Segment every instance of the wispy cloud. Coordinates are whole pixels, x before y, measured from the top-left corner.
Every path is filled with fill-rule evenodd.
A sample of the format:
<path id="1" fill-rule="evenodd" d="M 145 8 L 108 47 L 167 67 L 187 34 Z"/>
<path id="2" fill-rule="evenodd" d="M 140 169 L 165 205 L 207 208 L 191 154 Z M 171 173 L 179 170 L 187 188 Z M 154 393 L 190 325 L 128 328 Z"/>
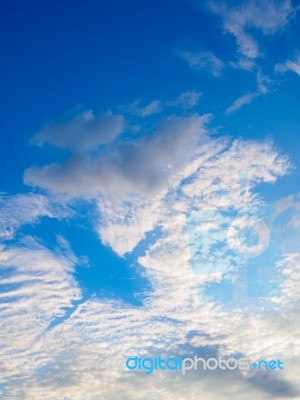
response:
<path id="1" fill-rule="evenodd" d="M 200 99 L 202 95 L 202 93 L 198 91 L 194 91 L 190 90 L 180 94 L 175 100 L 173 100 L 166 102 L 166 106 L 171 107 L 177 107 L 185 109 L 190 109 L 198 105 Z"/>
<path id="2" fill-rule="evenodd" d="M 237 61 L 232 61 L 229 63 L 233 68 L 248 71 L 253 71 L 255 68 L 256 64 L 254 60 L 243 56 L 241 57 L 239 57 Z"/>
<path id="3" fill-rule="evenodd" d="M 245 105 L 250 104 L 251 104 L 255 97 L 259 94 L 255 93 L 249 93 L 238 98 L 233 102 L 231 106 L 228 107 L 225 111 L 225 115 L 228 115 L 233 113 Z"/>
<path id="4" fill-rule="evenodd" d="M 162 110 L 163 105 L 162 105 L 161 101 L 157 100 L 151 101 L 150 103 L 143 106 L 141 104 L 141 100 L 135 100 L 135 101 L 125 106 L 121 106 L 120 109 L 130 114 L 135 115 L 141 117 L 145 117 L 158 113 Z"/>
<path id="5" fill-rule="evenodd" d="M 289 0 L 280 1 L 276 0 L 246 0 L 235 6 L 231 6 L 230 2 L 209 0 L 208 3 L 208 9 L 222 18 L 224 30 L 234 36 L 236 40 L 239 52 L 242 56 L 242 61 L 238 64 L 247 70 L 251 66 L 250 62 L 260 56 L 259 45 L 252 32 L 254 28 L 261 31 L 265 35 L 273 34 L 286 26 L 290 19 L 295 15 L 296 11 L 291 1 Z"/>
<path id="6" fill-rule="evenodd" d="M 205 70 L 211 73 L 213 76 L 218 77 L 220 76 L 224 67 L 223 61 L 221 60 L 210 51 L 198 52 L 193 52 L 181 50 L 177 50 L 175 53 L 186 61 L 190 68 L 197 70 Z"/>
<path id="7" fill-rule="evenodd" d="M 30 194 L 8 195 L 2 194 L 0 197 L 0 239 L 13 239 L 16 231 L 24 225 L 38 223 L 42 217 L 55 218 L 65 218 L 72 213 L 71 209 L 60 201 L 56 201 L 48 196 L 37 194 Z"/>
<path id="8" fill-rule="evenodd" d="M 272 80 L 267 76 L 263 75 L 262 70 L 258 68 L 256 73 L 256 77 L 257 91 L 243 95 L 237 98 L 225 111 L 225 115 L 228 115 L 233 113 L 241 108 L 246 105 L 252 103 L 254 99 L 262 95 L 266 95 L 270 91 L 270 87 L 272 83 Z"/>
<path id="9" fill-rule="evenodd" d="M 281 73 L 285 73 L 289 71 L 295 72 L 296 74 L 300 76 L 300 56 L 298 56 L 293 60 L 288 60 L 283 63 L 280 63 L 276 64 L 275 68 L 275 72 Z"/>
<path id="10" fill-rule="evenodd" d="M 267 76 L 265 76 L 260 68 L 258 68 L 256 76 L 258 94 L 262 94 L 263 95 L 267 94 L 270 90 L 270 86 L 272 85 L 272 80 Z"/>
<path id="11" fill-rule="evenodd" d="M 296 233 L 294 229 L 296 229 L 300 228 L 300 193 L 296 194 L 290 195 L 276 201 L 275 205 L 276 207 L 276 211 L 279 215 L 284 214 L 284 224 L 283 228 L 286 234 L 290 229 L 293 229 L 292 233 L 294 238 L 299 240 L 299 236 L 300 232 Z"/>
<path id="12" fill-rule="evenodd" d="M 149 103 L 145 105 L 142 105 L 142 100 L 137 100 L 127 105 L 123 105 L 118 108 L 125 113 L 143 118 L 160 113 L 164 111 L 169 108 L 191 109 L 197 105 L 198 105 L 202 93 L 198 91 L 189 90 L 185 92 L 182 92 L 178 97 L 173 100 L 164 101 L 158 100 L 154 100 Z"/>

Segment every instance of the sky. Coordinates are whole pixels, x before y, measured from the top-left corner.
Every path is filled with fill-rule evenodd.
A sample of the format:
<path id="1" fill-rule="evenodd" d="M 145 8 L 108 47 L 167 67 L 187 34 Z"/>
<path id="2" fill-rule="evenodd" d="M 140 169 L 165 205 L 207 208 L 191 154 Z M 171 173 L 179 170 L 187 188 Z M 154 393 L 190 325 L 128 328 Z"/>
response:
<path id="1" fill-rule="evenodd" d="M 168 399 L 239 400 L 300 399 L 299 369 L 300 365 L 300 247 L 300 96 L 300 2 L 290 0 L 188 0 L 30 1 L 13 1 L 0 2 L 0 46 L 1 50 L 0 103 L 1 156 L 0 161 L 0 398 L 26 400 Z M 283 371 L 191 371 L 183 376 L 177 371 L 155 371 L 152 375 L 126 369 L 126 358 L 135 357 L 245 357 L 254 362 L 260 359 L 282 359 L 285 367 Z"/>

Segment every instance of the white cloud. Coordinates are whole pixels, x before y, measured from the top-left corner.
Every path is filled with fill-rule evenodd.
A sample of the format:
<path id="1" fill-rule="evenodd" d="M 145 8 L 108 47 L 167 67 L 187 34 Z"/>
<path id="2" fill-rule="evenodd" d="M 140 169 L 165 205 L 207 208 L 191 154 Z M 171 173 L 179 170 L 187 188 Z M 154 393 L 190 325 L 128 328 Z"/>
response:
<path id="1" fill-rule="evenodd" d="M 167 211 L 166 205 L 162 202 L 165 191 L 159 195 L 152 197 L 134 194 L 127 195 L 125 199 L 106 196 L 102 197 L 97 203 L 98 209 L 101 219 L 97 227 L 97 231 L 103 243 L 112 247 L 117 254 L 122 255 L 133 250 L 140 241 L 145 238 L 146 232 L 152 231 L 160 222 Z"/>
<path id="2" fill-rule="evenodd" d="M 42 217 L 57 218 L 64 218 L 71 213 L 71 210 L 60 201 L 55 200 L 43 195 L 37 194 L 23 194 L 12 196 L 2 194 L 0 197 L 0 239 L 12 239 L 16 231 L 22 226 L 26 224 L 32 224 L 38 222 Z"/>
<path id="3" fill-rule="evenodd" d="M 184 59 L 191 68 L 197 70 L 206 70 L 210 72 L 213 76 L 218 77 L 220 76 L 224 67 L 224 62 L 217 57 L 212 53 L 208 51 L 200 52 L 194 52 L 177 50 L 176 54 Z"/>
<path id="4" fill-rule="evenodd" d="M 247 71 L 253 71 L 256 65 L 254 60 L 244 57 L 238 57 L 240 58 L 236 61 L 234 61 L 230 62 L 230 64 L 233 68 L 237 69 L 241 69 Z"/>
<path id="5" fill-rule="evenodd" d="M 152 100 L 149 104 L 142 106 L 140 99 L 133 102 L 127 105 L 123 105 L 118 108 L 127 113 L 144 118 L 159 113 L 165 109 L 171 107 L 176 107 L 184 109 L 190 109 L 198 105 L 201 96 L 201 92 L 190 90 L 180 94 L 176 99 L 164 102 L 159 100 Z"/>
<path id="6" fill-rule="evenodd" d="M 300 265 L 297 256 L 291 256 L 282 263 L 286 278 L 283 283 L 283 295 L 278 309 L 266 315 L 264 311 L 251 306 L 241 309 L 197 301 L 197 278 L 185 268 L 187 260 L 181 255 L 185 250 L 185 243 L 180 244 L 177 237 L 170 237 L 168 247 L 158 246 L 159 253 L 151 260 L 155 254 L 152 249 L 143 263 L 159 264 L 160 273 L 156 273 L 149 265 L 156 291 L 149 298 L 143 308 L 133 308 L 119 302 L 91 299 L 80 303 L 70 316 L 49 330 L 45 330 L 45 326 L 34 325 L 35 331 L 26 331 L 20 315 L 7 321 L 10 327 L 10 334 L 3 337 L 1 353 L 2 371 L 4 386 L 11 397 L 16 398 L 21 392 L 23 400 L 42 398 L 51 400 L 56 398 L 77 400 L 105 398 L 113 400 L 117 397 L 126 400 L 134 396 L 143 399 L 162 396 L 166 399 L 185 398 L 198 399 L 200 390 L 205 400 L 240 399 L 241 390 L 246 400 L 254 397 L 267 400 L 272 395 L 279 399 L 287 397 L 298 398 L 299 388 L 297 377 L 297 367 L 299 360 L 299 325 L 295 319 L 299 312 L 299 293 L 297 286 Z M 202 371 L 192 372 L 184 377 L 176 373 L 156 372 L 149 378 L 141 370 L 136 373 L 127 372 L 124 364 L 127 357 L 135 355 L 152 357 L 156 355 L 167 356 L 180 354 L 185 356 L 205 354 L 207 349 L 214 354 L 229 355 L 239 352 L 255 361 L 257 357 L 270 358 L 283 358 L 286 369 L 284 375 L 259 373 L 247 376 L 232 372 L 221 374 L 215 371 L 209 374 Z M 38 307 L 33 312 L 29 306 L 30 317 L 38 316 L 41 311 Z M 35 290 L 37 298 L 46 288 L 36 286 Z M 11 329 L 17 326 L 19 331 L 13 335 L 13 340 L 10 344 Z M 45 261 L 52 267 L 53 263 L 46 257 Z M 177 222 L 172 228 L 174 233 L 176 229 Z M 17 339 L 22 335 L 22 344 Z M 56 291 L 54 286 L 49 292 Z M 168 267 L 163 266 L 168 260 Z"/>
<path id="7" fill-rule="evenodd" d="M 163 227 L 167 215 L 178 215 L 181 222 L 185 224 L 185 213 L 192 209 L 213 209 L 223 206 L 227 207 L 231 204 L 226 196 L 219 196 L 215 193 L 220 187 L 229 193 L 232 199 L 237 202 L 240 189 L 240 174 L 247 173 L 248 182 L 275 182 L 277 177 L 286 173 L 289 167 L 287 159 L 281 156 L 274 151 L 271 143 L 257 144 L 249 142 L 237 141 L 229 145 L 226 141 L 213 139 L 195 149 L 195 154 L 192 162 L 171 179 L 168 191 L 164 190 L 152 197 L 146 195 L 132 196 L 116 200 L 109 197 L 106 202 L 102 198 L 98 203 L 102 218 L 99 232 L 102 240 L 120 254 L 130 251 L 145 237 L 145 233 L 152 230 L 157 225 Z M 187 181 L 184 185 L 180 181 Z"/>
<path id="8" fill-rule="evenodd" d="M 295 253 L 299 251 L 300 231 L 300 194 L 289 195 L 276 201 L 275 206 L 275 210 L 277 214 L 278 218 L 280 222 L 280 228 L 282 235 L 281 247 L 283 252 L 288 253 Z"/>
<path id="9" fill-rule="evenodd" d="M 290 0 L 247 0 L 242 2 L 238 5 L 232 6 L 228 3 L 224 1 L 218 1 L 212 0 L 207 3 L 210 10 L 222 18 L 225 31 L 230 33 L 235 37 L 240 54 L 249 59 L 256 59 L 260 54 L 259 47 L 257 42 L 252 33 L 253 28 L 259 30 L 266 35 L 273 34 L 286 26 L 290 18 L 295 15 L 295 10 Z"/>
<path id="10" fill-rule="evenodd" d="M 257 91 L 243 95 L 237 98 L 225 111 L 225 115 L 228 115 L 236 111 L 241 108 L 245 105 L 250 104 L 254 101 L 253 100 L 259 96 L 264 95 L 270 92 L 270 85 L 272 84 L 272 80 L 267 76 L 263 75 L 262 70 L 258 67 L 256 74 Z"/>
<path id="11" fill-rule="evenodd" d="M 0 309 L 2 318 L 1 335 L 1 341 L 3 345 L 1 349 L 1 373 L 8 381 L 18 375 L 26 374 L 26 366 L 30 361 L 30 354 L 35 354 L 36 348 L 39 344 L 39 339 L 47 330 L 50 323 L 65 315 L 67 307 L 72 307 L 74 301 L 81 299 L 81 292 L 73 275 L 76 258 L 72 253 L 64 254 L 64 250 L 58 248 L 56 252 L 52 252 L 38 243 L 32 237 L 25 237 L 17 244 L 6 246 L 2 246 L 0 255 L 1 279 Z M 40 353 L 37 357 L 42 359 L 44 354 Z"/>
<path id="12" fill-rule="evenodd" d="M 262 70 L 259 68 L 256 75 L 257 85 L 258 94 L 262 94 L 263 95 L 269 93 L 270 90 L 269 87 L 272 83 L 272 80 L 267 76 L 263 75 Z"/>
<path id="13" fill-rule="evenodd" d="M 191 91 L 187 91 L 182 93 L 175 99 L 176 100 L 166 102 L 166 105 L 170 107 L 180 107 L 186 109 L 190 109 L 198 105 L 200 99 L 202 95 L 202 93 L 201 92 Z"/>
<path id="14" fill-rule="evenodd" d="M 258 94 L 256 93 L 250 93 L 237 98 L 232 104 L 232 105 L 228 107 L 225 111 L 225 115 L 228 115 L 236 111 L 245 105 L 250 104 L 251 104 L 254 99 Z"/>
<path id="15" fill-rule="evenodd" d="M 137 100 L 133 102 L 126 106 L 121 106 L 120 108 L 121 110 L 129 113 L 130 114 L 142 117 L 146 117 L 160 112 L 162 109 L 162 105 L 161 101 L 157 100 L 155 100 L 144 106 L 141 106 L 141 100 Z"/>
<path id="16" fill-rule="evenodd" d="M 292 212 L 287 216 L 286 214 L 286 224 L 291 227 L 298 228 L 300 228 L 300 193 L 292 195 L 279 199 L 275 204 L 277 213 L 279 214 L 283 213 L 288 210 Z"/>
<path id="17" fill-rule="evenodd" d="M 291 71 L 296 73 L 296 74 L 300 76 L 300 56 L 299 56 L 294 59 L 296 60 L 288 60 L 283 63 L 276 64 L 275 68 L 275 72 L 282 73 L 286 73 L 287 71 Z"/>
<path id="18" fill-rule="evenodd" d="M 116 142 L 105 152 L 94 153 L 92 158 L 87 154 L 79 156 L 73 156 L 63 164 L 52 164 L 40 168 L 32 167 L 25 172 L 25 181 L 55 191 L 64 192 L 71 196 L 88 197 L 98 198 L 98 205 L 101 217 L 101 222 L 97 228 L 102 241 L 113 248 L 119 255 L 131 251 L 144 238 L 146 233 L 161 225 L 169 207 L 164 200 L 170 196 L 175 196 L 172 191 L 176 188 L 182 179 L 194 179 L 193 176 L 201 167 L 202 173 L 202 185 L 211 181 L 212 177 L 203 178 L 204 173 L 211 157 L 219 158 L 219 153 L 224 151 L 224 158 L 226 153 L 227 140 L 210 138 L 205 127 L 210 117 L 194 114 L 184 118 L 172 116 L 165 119 L 151 134 L 144 135 L 136 140 Z M 274 163 L 264 167 L 265 175 L 259 178 L 268 181 L 274 181 L 276 175 L 282 175 L 288 167 L 287 161 L 273 153 L 271 145 L 257 147 L 257 152 L 266 151 L 266 161 Z M 219 163 L 225 165 L 215 174 L 213 179 L 219 179 L 223 174 L 227 162 L 220 157 Z M 248 145 L 249 162 L 257 158 L 255 147 Z M 248 159 L 241 147 L 236 142 L 233 146 L 236 152 L 242 151 L 242 160 Z M 239 169 L 246 171 L 256 169 L 239 161 Z M 189 184 L 182 188 L 186 196 L 193 185 Z M 178 198 L 174 205 L 177 209 L 185 206 Z M 206 186 L 199 188 L 200 191 L 207 190 Z M 234 104 L 236 109 L 242 104 Z"/>

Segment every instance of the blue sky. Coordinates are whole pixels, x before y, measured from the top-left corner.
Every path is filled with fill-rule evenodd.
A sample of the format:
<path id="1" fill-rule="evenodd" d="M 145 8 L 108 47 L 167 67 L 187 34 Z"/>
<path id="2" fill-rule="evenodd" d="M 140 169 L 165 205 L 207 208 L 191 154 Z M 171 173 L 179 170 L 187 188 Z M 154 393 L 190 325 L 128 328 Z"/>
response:
<path id="1" fill-rule="evenodd" d="M 131 398 L 208 399 L 243 399 L 300 398 L 300 389 L 297 377 L 299 328 L 300 228 L 299 154 L 300 144 L 300 47 L 299 2 L 290 0 L 196 1 L 134 1 L 111 0 L 76 2 L 4 2 L 0 5 L 1 89 L 0 95 L 2 144 L 0 163 L 0 243 L 1 375 L 0 392 L 3 399 L 100 399 Z M 124 356 L 149 355 L 207 354 L 211 353 L 224 356 L 242 354 L 252 360 L 260 358 L 282 358 L 287 366 L 283 374 L 209 374 L 184 376 L 128 374 L 124 365 Z"/>

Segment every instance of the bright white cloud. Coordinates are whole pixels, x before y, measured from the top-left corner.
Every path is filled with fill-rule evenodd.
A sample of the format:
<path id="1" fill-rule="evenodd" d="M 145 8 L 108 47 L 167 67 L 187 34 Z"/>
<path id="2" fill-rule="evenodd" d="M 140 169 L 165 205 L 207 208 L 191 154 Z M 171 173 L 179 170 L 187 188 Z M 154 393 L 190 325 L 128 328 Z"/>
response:
<path id="1" fill-rule="evenodd" d="M 299 293 L 297 286 L 300 265 L 297 256 L 290 256 L 281 265 L 285 278 L 282 284 L 283 294 L 274 313 L 266 316 L 265 312 L 249 305 L 244 310 L 207 303 L 198 303 L 197 298 L 197 278 L 185 267 L 188 261 L 184 256 L 186 245 L 179 242 L 177 238 L 171 236 L 163 249 L 161 243 L 150 251 L 143 263 L 148 265 L 156 290 L 149 298 L 142 309 L 133 308 L 119 302 L 90 299 L 79 304 L 68 319 L 62 321 L 50 330 L 45 330 L 46 324 L 33 325 L 35 330 L 26 331 L 19 314 L 16 319 L 11 316 L 5 329 L 18 326 L 19 333 L 14 333 L 13 342 L 9 343 L 10 334 L 3 337 L 4 347 L 1 351 L 1 361 L 5 371 L 7 392 L 15 398 L 22 392 L 22 399 L 43 398 L 51 400 L 56 398 L 77 400 L 105 398 L 112 400 L 121 394 L 124 400 L 130 399 L 137 393 L 141 399 L 148 399 L 150 394 L 172 400 L 174 395 L 198 399 L 200 389 L 205 400 L 224 398 L 239 399 L 241 391 L 245 392 L 245 399 L 257 398 L 266 400 L 276 393 L 277 399 L 298 398 L 299 387 L 295 385 L 299 358 L 299 323 L 294 319 L 299 313 Z M 137 354 L 141 356 L 200 355 L 205 353 L 207 349 L 223 356 L 239 352 L 253 360 L 259 357 L 271 358 L 284 356 L 286 368 L 284 375 L 259 373 L 253 375 L 206 373 L 199 371 L 189 374 L 183 378 L 180 374 L 155 373 L 146 379 L 142 371 L 136 374 L 126 371 L 124 364 L 127 357 Z M 41 306 L 31 311 L 30 303 L 24 305 L 30 312 L 30 318 L 42 316 L 43 300 Z M 35 285 L 36 297 L 41 296 L 46 288 Z M 53 263 L 48 254 L 43 256 L 46 263 L 53 269 Z M 47 292 L 52 293 L 58 289 L 55 280 Z M 159 264 L 159 273 L 148 263 Z M 23 341 L 15 344 L 21 333 Z M 18 357 L 11 357 L 17 349 Z M 18 379 L 18 385 L 14 385 L 14 379 Z M 12 353 L 6 354 L 7 349 L 11 349 Z M 152 259 L 159 248 L 159 254 Z M 223 384 L 229 392 L 224 392 Z M 166 260 L 169 265 L 164 267 Z"/>
<path id="2" fill-rule="evenodd" d="M 67 307 L 73 307 L 73 301 L 81 299 L 81 293 L 74 276 L 74 265 L 77 261 L 76 257 L 70 252 L 58 247 L 57 251 L 53 252 L 45 248 L 30 237 L 25 237 L 17 244 L 1 247 L 0 255 L 1 281 L 0 307 L 2 323 L 1 328 L 1 374 L 6 382 L 11 382 L 18 376 L 26 377 L 30 372 L 28 368 L 32 370 L 43 360 L 43 353 L 36 353 L 40 338 L 47 330 L 51 323 L 65 315 Z M 31 357 L 33 362 L 31 366 Z"/>

